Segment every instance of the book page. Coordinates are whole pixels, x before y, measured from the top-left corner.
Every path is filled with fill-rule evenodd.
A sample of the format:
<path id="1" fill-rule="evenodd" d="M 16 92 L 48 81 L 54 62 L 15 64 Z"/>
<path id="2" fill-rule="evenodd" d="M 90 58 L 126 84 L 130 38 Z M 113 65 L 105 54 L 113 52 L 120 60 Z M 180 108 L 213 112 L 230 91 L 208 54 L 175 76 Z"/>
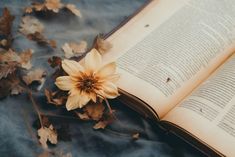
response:
<path id="1" fill-rule="evenodd" d="M 222 66 L 208 79 L 195 90 L 192 94 L 176 107 L 171 111 L 167 114 L 164 120 L 169 121 L 183 128 L 191 133 L 215 149 L 219 151 L 229 157 L 231 156 L 235 156 L 235 148 L 234 150 L 235 142 L 235 55 L 234 55 Z"/>
<path id="2" fill-rule="evenodd" d="M 162 117 L 205 79 L 214 70 L 229 57 L 232 53 L 231 49 L 234 41 L 234 24 L 231 20 L 234 18 L 230 5 L 234 3 L 233 0 L 227 0 L 226 6 L 224 1 L 214 0 L 159 0 L 153 2 L 142 12 L 133 19 L 126 25 L 106 40 L 111 42 L 114 46 L 112 50 L 103 57 L 107 61 L 117 61 L 121 78 L 118 84 L 121 89 L 139 98 L 151 106 L 158 114 L 160 118 Z M 222 10 L 229 11 L 221 14 Z"/>

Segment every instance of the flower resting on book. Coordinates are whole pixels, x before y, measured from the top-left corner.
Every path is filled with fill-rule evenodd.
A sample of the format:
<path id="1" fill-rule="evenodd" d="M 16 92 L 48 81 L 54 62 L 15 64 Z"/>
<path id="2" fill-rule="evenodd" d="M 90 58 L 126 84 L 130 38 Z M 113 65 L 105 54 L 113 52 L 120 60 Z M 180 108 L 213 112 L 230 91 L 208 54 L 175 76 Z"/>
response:
<path id="1" fill-rule="evenodd" d="M 77 62 L 72 60 L 66 60 L 62 61 L 62 67 L 64 71 L 69 75 L 67 76 L 61 76 L 57 78 L 55 83 L 58 88 L 65 91 L 69 91 L 69 95 L 67 100 L 66 105 L 67 110 L 71 110 L 81 108 L 87 104 L 91 100 L 96 103 L 97 97 L 103 99 L 107 99 L 105 98 L 111 99 L 115 98 L 119 95 L 117 87 L 115 83 L 119 79 L 119 75 L 115 73 L 116 71 L 116 66 L 115 61 L 102 66 L 102 57 L 96 49 L 92 49 L 85 57 L 84 62 L 84 66 Z"/>

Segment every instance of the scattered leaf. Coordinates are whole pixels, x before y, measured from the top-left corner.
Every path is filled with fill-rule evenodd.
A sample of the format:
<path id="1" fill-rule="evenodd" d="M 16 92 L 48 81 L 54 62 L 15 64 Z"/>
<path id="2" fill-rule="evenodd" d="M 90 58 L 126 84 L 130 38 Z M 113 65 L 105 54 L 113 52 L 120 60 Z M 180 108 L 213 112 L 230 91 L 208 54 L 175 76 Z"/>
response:
<path id="1" fill-rule="evenodd" d="M 44 28 L 43 24 L 39 22 L 39 20 L 31 16 L 24 16 L 26 17 L 22 17 L 22 22 L 21 22 L 19 31 L 26 36 L 30 34 L 33 34 L 37 32 L 39 33 L 43 33 L 44 29 Z"/>
<path id="2" fill-rule="evenodd" d="M 45 4 L 44 4 L 47 10 L 50 10 L 56 13 L 60 12 L 59 11 L 63 6 L 63 4 L 59 1 L 61 0 L 45 0 Z"/>
<path id="3" fill-rule="evenodd" d="M 138 133 L 134 133 L 132 136 L 133 141 L 134 140 L 138 140 L 140 136 L 140 134 Z"/>
<path id="4" fill-rule="evenodd" d="M 103 115 L 105 108 L 103 104 L 101 103 L 90 103 L 86 105 L 84 109 L 85 113 L 87 113 L 88 116 L 92 119 L 97 121 L 101 119 Z"/>
<path id="5" fill-rule="evenodd" d="M 0 35 L 3 36 L 3 39 L 1 39 L 0 46 L 1 47 L 5 48 L 9 48 L 11 46 L 12 38 L 11 30 L 12 28 L 12 23 L 15 17 L 11 15 L 9 10 L 6 8 L 4 8 L 3 11 L 3 13 L 1 17 L 0 18 Z"/>
<path id="6" fill-rule="evenodd" d="M 79 43 L 74 42 L 66 43 L 62 46 L 62 50 L 64 51 L 65 55 L 66 58 L 70 58 L 76 56 L 78 54 L 80 54 L 86 52 L 87 48 L 87 43 L 86 41 L 82 41 Z"/>
<path id="7" fill-rule="evenodd" d="M 66 100 L 66 97 L 61 96 L 61 97 L 56 98 L 56 94 L 59 92 L 51 92 L 51 91 L 47 89 L 46 88 L 44 92 L 47 99 L 47 102 L 51 104 L 53 104 L 57 106 L 59 106 L 65 104 Z"/>
<path id="8" fill-rule="evenodd" d="M 107 121 L 100 121 L 94 125 L 93 128 L 97 130 L 98 129 L 103 129 L 111 122 Z"/>
<path id="9" fill-rule="evenodd" d="M 20 25 L 19 31 L 29 39 L 35 41 L 40 44 L 45 45 L 49 45 L 54 48 L 56 48 L 56 41 L 52 40 L 49 40 L 45 38 L 43 34 L 44 30 L 44 27 L 42 23 L 37 19 L 31 16 L 26 16 L 22 18 L 22 21 Z"/>
<path id="10" fill-rule="evenodd" d="M 51 125 L 47 128 L 48 127 L 41 127 L 38 131 L 38 136 L 40 137 L 39 142 L 41 143 L 42 147 L 46 149 L 47 147 L 48 149 L 47 141 L 48 141 L 52 144 L 57 144 L 57 134 L 53 127 L 53 125 Z"/>
<path id="11" fill-rule="evenodd" d="M 13 73 L 13 71 L 14 73 L 16 69 L 18 64 L 17 62 L 9 62 L 4 64 L 0 64 L 0 81 L 2 78 L 6 78 L 8 75 Z"/>
<path id="12" fill-rule="evenodd" d="M 69 10 L 75 15 L 81 17 L 82 17 L 80 10 L 77 9 L 75 5 L 71 4 L 67 4 L 65 7 Z"/>
<path id="13" fill-rule="evenodd" d="M 57 67 L 61 65 L 62 59 L 60 57 L 54 56 L 50 58 L 49 57 L 48 62 L 52 68 L 53 68 Z"/>
<path id="14" fill-rule="evenodd" d="M 35 69 L 35 70 L 28 72 L 27 75 L 23 76 L 23 81 L 28 85 L 29 85 L 33 82 L 36 81 L 40 83 L 42 83 L 46 75 L 46 72 L 44 70 L 40 69 Z"/>
<path id="15" fill-rule="evenodd" d="M 45 0 L 44 3 L 33 3 L 32 6 L 27 7 L 24 9 L 25 13 L 32 13 L 34 11 L 38 12 L 45 11 L 51 11 L 55 13 L 57 13 L 61 10 L 59 9 L 67 9 L 72 13 L 77 16 L 81 17 L 81 13 L 80 12 L 76 7 L 75 5 L 71 4 L 64 4 L 60 2 L 62 1 L 58 0 Z"/>
<path id="16" fill-rule="evenodd" d="M 90 120 L 90 118 L 86 112 L 84 113 L 75 112 L 78 117 L 82 120 Z"/>
<path id="17" fill-rule="evenodd" d="M 15 62 L 19 64 L 20 64 L 21 67 L 26 69 L 30 69 L 32 66 L 30 61 L 32 57 L 33 51 L 30 49 L 28 49 L 18 54 L 12 50 L 10 48 L 8 51 L 1 54 L 0 55 L 0 63 L 4 63 L 13 64 Z"/>
<path id="18" fill-rule="evenodd" d="M 106 53 L 107 52 L 112 48 L 112 44 L 109 42 L 105 40 L 99 36 L 97 36 L 95 41 L 95 45 L 94 48 L 95 48 L 102 54 Z"/>

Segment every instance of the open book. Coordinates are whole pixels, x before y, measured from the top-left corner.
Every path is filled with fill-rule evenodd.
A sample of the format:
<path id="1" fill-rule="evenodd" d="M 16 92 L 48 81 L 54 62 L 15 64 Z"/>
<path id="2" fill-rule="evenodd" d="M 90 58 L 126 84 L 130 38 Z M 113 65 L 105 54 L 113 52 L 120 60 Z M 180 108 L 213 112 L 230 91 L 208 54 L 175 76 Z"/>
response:
<path id="1" fill-rule="evenodd" d="M 235 0 L 153 0 L 141 11 L 124 25 L 106 39 L 114 45 L 110 52 L 104 55 L 105 62 L 116 61 L 118 65 L 118 70 L 121 74 L 121 78 L 118 85 L 122 93 L 121 100 L 125 101 L 127 105 L 158 122 L 164 128 L 169 129 L 197 146 L 205 151 L 211 156 L 217 156 L 215 155 L 234 157 L 235 153 L 235 57 L 233 54 L 235 47 Z"/>

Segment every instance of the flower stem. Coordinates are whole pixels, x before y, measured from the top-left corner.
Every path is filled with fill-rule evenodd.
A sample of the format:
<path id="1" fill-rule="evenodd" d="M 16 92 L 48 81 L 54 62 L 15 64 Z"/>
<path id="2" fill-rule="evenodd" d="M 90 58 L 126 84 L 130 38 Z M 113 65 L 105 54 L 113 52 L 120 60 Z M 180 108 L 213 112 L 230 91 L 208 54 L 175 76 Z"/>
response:
<path id="1" fill-rule="evenodd" d="M 106 104 L 109 110 L 110 114 L 113 114 L 113 111 L 107 99 L 105 97 L 104 99 Z"/>
<path id="2" fill-rule="evenodd" d="M 41 114 L 36 103 L 34 99 L 31 91 L 28 91 L 29 97 L 37 114 L 38 116 L 41 127 L 43 127 L 43 124 Z"/>

